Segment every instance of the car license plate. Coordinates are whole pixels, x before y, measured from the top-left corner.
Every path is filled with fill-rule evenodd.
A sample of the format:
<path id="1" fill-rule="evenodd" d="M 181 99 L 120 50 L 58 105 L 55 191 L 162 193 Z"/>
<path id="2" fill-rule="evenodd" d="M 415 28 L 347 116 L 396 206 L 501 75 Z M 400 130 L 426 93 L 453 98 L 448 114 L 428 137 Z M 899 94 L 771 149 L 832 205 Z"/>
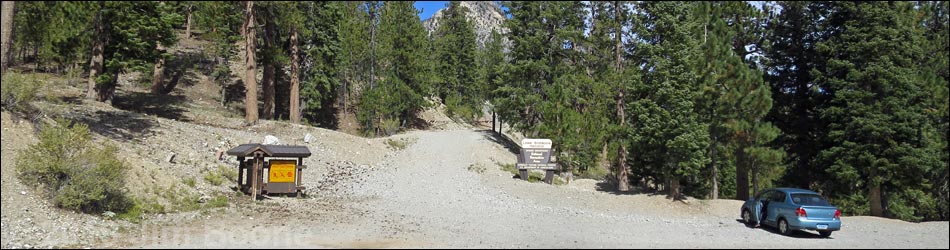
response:
<path id="1" fill-rule="evenodd" d="M 819 224 L 818 226 L 817 224 L 817 229 L 822 230 L 827 229 L 828 225 Z"/>

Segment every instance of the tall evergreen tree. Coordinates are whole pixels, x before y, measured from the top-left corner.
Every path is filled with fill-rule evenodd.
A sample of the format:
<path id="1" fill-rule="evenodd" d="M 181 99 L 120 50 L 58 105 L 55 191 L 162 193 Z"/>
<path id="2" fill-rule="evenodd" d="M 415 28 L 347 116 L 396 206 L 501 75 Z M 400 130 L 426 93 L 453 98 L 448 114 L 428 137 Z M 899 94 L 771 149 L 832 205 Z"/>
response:
<path id="1" fill-rule="evenodd" d="M 372 25 L 367 8 L 367 4 L 360 2 L 345 2 L 341 12 L 342 18 L 338 25 L 341 49 L 341 69 L 339 78 L 341 83 L 339 94 L 342 109 L 344 114 L 349 113 L 351 104 L 351 91 L 358 91 L 368 86 L 370 75 L 370 36 L 370 25 Z"/>
<path id="2" fill-rule="evenodd" d="M 755 44 L 749 44 L 750 35 L 740 35 L 756 30 L 755 17 L 759 16 L 748 3 L 728 2 L 706 2 L 701 4 L 697 17 L 703 20 L 702 28 L 703 40 L 702 48 L 704 56 L 697 61 L 698 72 L 703 83 L 703 95 L 699 96 L 698 102 L 704 104 L 697 107 L 697 111 L 709 125 L 711 140 L 708 154 L 711 158 L 713 197 L 718 195 L 718 178 L 720 174 L 716 160 L 722 155 L 731 158 L 723 162 L 735 162 L 736 190 L 736 198 L 743 200 L 749 198 L 749 175 L 754 193 L 778 177 L 783 170 L 781 165 L 784 154 L 767 146 L 780 134 L 779 130 L 763 119 L 772 106 L 771 94 L 754 62 L 744 60 L 749 54 L 746 48 Z M 722 154 L 726 150 L 732 150 L 731 154 Z M 726 22 L 734 24 L 730 27 Z"/>
<path id="3" fill-rule="evenodd" d="M 700 92 L 698 75 L 694 69 L 694 59 L 700 56 L 701 35 L 697 36 L 697 30 L 701 31 L 701 23 L 693 15 L 696 10 L 696 3 L 677 2 L 640 2 L 638 6 L 639 11 L 638 18 L 641 23 L 637 34 L 643 42 L 638 53 L 644 73 L 643 77 L 644 85 L 634 91 L 636 102 L 630 104 L 630 113 L 635 114 L 633 135 L 634 141 L 631 151 L 636 152 L 635 165 L 631 168 L 642 176 L 651 176 L 661 183 L 665 183 L 670 196 L 675 199 L 680 198 L 682 183 L 691 186 L 701 181 L 696 177 L 709 161 L 705 151 L 708 147 L 709 139 L 707 124 L 700 122 L 696 113 L 694 100 Z M 699 190 L 689 189 L 686 194 Z"/>
<path id="4" fill-rule="evenodd" d="M 826 68 L 819 70 L 816 80 L 829 83 L 827 90 L 832 97 L 828 106 L 820 110 L 821 118 L 828 122 L 830 130 L 827 139 L 830 146 L 819 153 L 819 160 L 829 166 L 827 170 L 833 179 L 834 197 L 847 212 L 866 213 L 876 216 L 892 216 L 907 220 L 920 220 L 923 209 L 914 209 L 933 205 L 935 199 L 925 190 L 933 185 L 925 175 L 939 166 L 938 151 L 929 136 L 935 130 L 925 115 L 927 89 L 915 62 L 923 60 L 922 35 L 914 25 L 914 13 L 910 2 L 876 2 L 864 3 L 836 2 L 831 5 L 831 14 L 828 18 L 830 29 L 838 31 L 827 40 L 818 44 L 818 52 L 828 59 Z"/>
<path id="5" fill-rule="evenodd" d="M 50 72 L 62 73 L 66 68 L 76 68 L 89 57 L 88 51 L 93 34 L 91 32 L 94 14 L 97 5 L 93 2 L 21 2 L 17 4 L 17 15 L 13 18 L 5 19 L 4 22 L 11 22 L 13 30 L 19 34 L 13 42 L 22 50 L 27 49 L 32 51 L 31 59 L 39 69 Z M 12 54 L 13 49 L 11 47 L 7 52 Z M 12 32 L 5 32 L 4 35 L 8 35 Z"/>
<path id="6" fill-rule="evenodd" d="M 159 43 L 169 47 L 178 40 L 173 29 L 183 21 L 182 16 L 175 12 L 171 5 L 161 2 L 147 1 L 149 2 L 109 2 L 101 3 L 101 16 L 99 21 L 103 28 L 99 31 L 98 42 L 102 47 L 102 74 L 90 74 L 90 79 L 94 78 L 97 100 L 102 101 L 112 100 L 119 74 L 125 72 L 130 68 L 142 67 L 162 55 L 156 48 Z"/>
<path id="7" fill-rule="evenodd" d="M 493 91 L 495 109 L 502 118 L 528 137 L 551 138 L 555 143 L 554 148 L 563 169 L 584 169 L 595 162 L 600 153 L 599 149 L 608 135 L 604 126 L 608 121 L 606 100 L 610 100 L 605 83 L 594 80 L 589 64 L 591 45 L 584 33 L 588 6 L 583 2 L 536 2 L 515 1 L 505 3 L 513 17 L 504 23 L 509 30 L 508 37 L 512 44 L 509 63 L 505 66 L 500 78 L 505 83 Z"/>
<path id="8" fill-rule="evenodd" d="M 483 91 L 477 79 L 476 46 L 476 37 L 473 24 L 466 17 L 469 8 L 460 5 L 460 1 L 451 1 L 443 12 L 443 16 L 434 35 L 436 71 L 438 80 L 433 86 L 434 91 L 446 105 L 449 115 L 460 116 L 466 119 L 474 119 L 476 115 L 480 114 Z"/>
<path id="9" fill-rule="evenodd" d="M 925 211 L 918 212 L 924 215 L 926 220 L 940 219 L 947 220 L 950 207 L 948 193 L 948 162 L 950 162 L 950 148 L 948 148 L 948 136 L 950 136 L 950 111 L 950 102 L 948 98 L 950 87 L 947 83 L 950 79 L 950 62 L 950 46 L 948 26 L 950 22 L 950 10 L 946 1 L 919 1 L 917 5 L 919 27 L 925 36 L 926 42 L 922 45 L 926 58 L 918 62 L 924 81 L 927 85 L 926 91 L 931 93 L 931 101 L 926 103 L 926 110 L 939 135 L 930 135 L 930 137 L 939 142 L 936 146 L 940 151 L 940 164 L 928 175 L 933 187 L 931 193 L 937 198 L 937 203 L 933 213 Z M 922 207 L 917 209 L 926 209 Z"/>
<path id="10" fill-rule="evenodd" d="M 592 137 L 589 144 L 585 145 L 593 156 L 596 155 L 597 144 L 606 141 L 613 142 L 605 145 L 604 149 L 599 154 L 599 159 L 608 159 L 609 152 L 617 152 L 612 174 L 617 185 L 617 190 L 622 192 L 629 191 L 630 187 L 628 157 L 631 140 L 629 135 L 631 131 L 627 116 L 626 109 L 632 85 L 639 84 L 639 70 L 633 69 L 628 70 L 627 60 L 628 54 L 623 41 L 626 36 L 625 27 L 630 27 L 629 9 L 624 1 L 602 1 L 593 3 L 588 7 L 591 11 L 590 39 L 590 56 L 587 61 L 589 66 L 588 73 L 595 80 L 591 86 L 592 94 L 589 99 L 591 104 L 592 110 L 582 112 L 593 116 L 587 119 L 590 122 L 604 124 L 603 128 L 592 126 L 588 129 L 596 131 L 610 131 Z M 608 119 L 608 122 L 599 121 L 598 119 Z M 607 151 L 608 147 L 614 150 Z"/>
<path id="11" fill-rule="evenodd" d="M 257 70 L 256 55 L 256 30 L 254 6 L 254 1 L 246 1 L 244 11 L 244 22 L 242 26 L 243 34 L 245 42 L 245 53 L 244 60 L 245 70 L 243 79 L 245 84 L 245 123 L 250 124 L 256 124 L 259 118 L 257 102 L 257 85 L 256 74 Z"/>
<path id="12" fill-rule="evenodd" d="M 13 29 L 15 8 L 15 1 L 2 1 L 2 11 L 0 11 L 0 16 L 2 16 L 2 21 L 0 25 L 3 31 L 0 40 L 0 44 L 2 48 L 2 52 L 0 52 L 0 60 L 2 60 L 2 65 L 0 65 L 0 71 L 6 71 L 10 63 L 12 48 Z"/>
<path id="13" fill-rule="evenodd" d="M 432 70 L 431 62 L 427 60 L 428 56 L 426 35 L 412 2 L 387 2 L 382 7 L 379 24 L 379 46 L 378 50 L 380 70 L 378 76 L 381 81 L 379 86 L 373 86 L 361 97 L 358 118 L 362 122 L 364 131 L 374 134 L 393 134 L 400 128 L 409 125 L 410 119 L 427 104 L 424 98 L 430 94 L 430 85 Z"/>
<path id="14" fill-rule="evenodd" d="M 314 2 L 312 3 L 298 3 L 297 8 L 301 9 L 303 16 L 300 28 L 300 38 L 303 56 L 301 62 L 301 93 L 303 117 L 308 123 L 332 128 L 336 126 L 336 119 L 333 104 L 338 95 L 337 88 L 340 84 L 339 72 L 343 66 L 341 61 L 344 56 L 341 52 L 342 48 L 339 22 L 342 18 L 343 2 Z"/>
<path id="15" fill-rule="evenodd" d="M 504 50 L 503 39 L 504 35 L 500 34 L 496 29 L 492 29 L 489 38 L 486 42 L 485 46 L 479 50 L 479 68 L 481 71 L 480 83 L 485 87 L 485 98 L 494 104 L 495 92 L 502 84 L 502 80 L 500 76 L 502 70 L 507 62 Z M 492 129 L 495 130 L 496 123 L 496 109 L 493 104 L 492 109 Z"/>
<path id="16" fill-rule="evenodd" d="M 782 179 L 783 185 L 823 190 L 822 185 L 829 178 L 824 166 L 816 161 L 818 152 L 826 147 L 823 139 L 827 134 L 827 122 L 819 117 L 819 109 L 825 106 L 830 97 L 826 83 L 814 80 L 813 71 L 824 67 L 824 62 L 816 50 L 818 43 L 824 41 L 830 32 L 824 32 L 824 21 L 828 11 L 825 3 L 785 1 L 777 3 L 780 13 L 773 13 L 766 26 L 765 40 L 767 45 L 764 54 L 766 58 L 765 67 L 767 73 L 766 80 L 770 83 L 772 91 L 773 107 L 765 119 L 776 125 L 783 133 L 772 144 L 784 148 L 788 154 L 785 161 L 788 168 Z"/>

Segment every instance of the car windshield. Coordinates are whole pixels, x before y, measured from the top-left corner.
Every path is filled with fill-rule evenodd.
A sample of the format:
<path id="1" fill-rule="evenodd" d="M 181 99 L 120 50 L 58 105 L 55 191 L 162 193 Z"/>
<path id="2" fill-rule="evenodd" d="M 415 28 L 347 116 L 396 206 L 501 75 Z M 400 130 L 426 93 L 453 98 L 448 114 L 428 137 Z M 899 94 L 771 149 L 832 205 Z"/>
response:
<path id="1" fill-rule="evenodd" d="M 797 204 L 801 205 L 812 206 L 832 206 L 826 200 L 819 195 L 815 194 L 792 194 L 792 201 Z"/>

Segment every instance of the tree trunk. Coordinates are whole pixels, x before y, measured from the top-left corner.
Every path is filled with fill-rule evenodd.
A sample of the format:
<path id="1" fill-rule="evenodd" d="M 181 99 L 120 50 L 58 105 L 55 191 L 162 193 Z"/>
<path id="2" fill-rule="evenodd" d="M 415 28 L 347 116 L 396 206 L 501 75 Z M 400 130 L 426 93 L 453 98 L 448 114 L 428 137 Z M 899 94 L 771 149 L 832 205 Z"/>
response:
<path id="1" fill-rule="evenodd" d="M 187 10 L 186 19 L 186 27 L 185 38 L 190 38 L 191 36 L 192 19 L 193 11 L 193 6 L 189 5 Z"/>
<path id="2" fill-rule="evenodd" d="M 375 79 L 376 79 L 375 71 L 376 61 L 376 54 L 375 56 L 376 48 L 376 28 L 375 21 L 377 17 L 376 8 L 376 2 L 371 2 L 372 5 L 369 10 L 370 24 L 369 26 L 370 30 L 370 75 L 369 80 L 370 84 L 370 91 L 376 87 Z"/>
<path id="3" fill-rule="evenodd" d="M 99 75 L 103 73 L 104 59 L 104 48 L 106 45 L 105 22 L 102 18 L 102 10 L 105 6 L 104 1 L 99 1 L 99 9 L 96 14 L 95 21 L 95 33 L 96 38 L 93 42 L 92 53 L 90 61 L 90 70 L 87 87 L 86 96 L 87 99 L 95 99 L 98 94 L 96 91 L 97 86 L 96 81 Z"/>
<path id="4" fill-rule="evenodd" d="M 760 183 L 758 170 L 755 165 L 755 162 L 750 160 L 749 162 L 749 166 L 748 169 L 751 170 L 752 186 L 752 193 L 757 193 L 760 189 Z"/>
<path id="5" fill-rule="evenodd" d="M 165 57 L 160 54 L 164 54 L 164 47 L 160 43 L 156 43 L 156 50 L 159 51 L 160 56 L 158 58 L 153 68 L 153 74 L 151 92 L 155 94 L 161 94 L 165 93 L 164 78 L 164 73 Z"/>
<path id="6" fill-rule="evenodd" d="M 494 110 L 492 110 L 492 132 L 496 132 L 496 114 Z"/>
<path id="7" fill-rule="evenodd" d="M 668 197 L 673 200 L 677 200 L 679 198 L 680 188 L 680 182 L 678 177 L 671 177 L 669 181 Z"/>
<path id="8" fill-rule="evenodd" d="M 98 86 L 98 95 L 97 100 L 101 102 L 113 101 L 113 98 L 116 86 L 118 76 L 118 72 L 111 72 L 115 70 L 106 70 L 108 71 L 103 73 L 111 75 L 110 80 L 108 83 Z"/>
<path id="9" fill-rule="evenodd" d="M 619 170 L 618 175 L 618 190 L 622 192 L 629 191 L 629 175 L 626 164 L 627 158 L 627 152 L 624 140 L 621 141 L 618 163 Z M 615 31 L 618 33 L 615 37 L 615 66 L 617 70 L 616 74 L 620 74 L 623 70 L 622 59 L 622 47 L 621 45 L 622 29 Z M 618 81 L 617 112 L 620 119 L 619 124 L 621 128 L 626 125 L 624 109 L 624 88 L 621 81 Z M 619 1 L 614 1 L 615 18 L 619 22 L 621 12 L 620 11 L 620 5 Z M 621 134 L 620 138 L 625 138 Z M 620 79 L 619 77 L 615 79 Z"/>
<path id="10" fill-rule="evenodd" d="M 343 113 L 344 115 L 348 113 L 349 99 L 350 89 L 351 85 L 350 82 L 353 81 L 359 82 L 353 79 L 359 79 L 359 75 L 366 75 L 364 74 L 355 74 L 354 76 L 354 71 L 359 71 L 354 69 L 358 63 L 350 62 L 345 68 L 344 72 L 343 85 L 344 92 L 343 99 Z M 348 50 L 349 58 L 354 58 L 352 50 Z"/>
<path id="11" fill-rule="evenodd" d="M 292 123 L 299 124 L 301 116 L 299 90 L 299 71 L 298 38 L 296 27 L 291 28 L 290 43 L 291 46 L 290 51 L 291 56 L 290 75 L 290 81 L 291 85 L 290 94 L 290 119 Z"/>
<path id="12" fill-rule="evenodd" d="M 270 18 L 266 18 L 264 29 L 264 56 L 264 68 L 262 81 L 263 101 L 263 109 L 261 112 L 263 119 L 274 119 L 275 99 L 275 61 L 274 57 L 271 53 L 274 45 L 274 25 Z"/>
<path id="13" fill-rule="evenodd" d="M 709 196 L 712 200 L 718 199 L 719 188 L 718 185 L 718 176 L 719 172 L 717 164 L 716 151 L 716 142 L 715 144 L 716 139 L 714 137 L 711 147 L 710 154 L 712 162 L 711 165 L 711 179 L 712 189 Z"/>
<path id="14" fill-rule="evenodd" d="M 869 192 L 868 199 L 870 204 L 871 215 L 880 217 L 884 215 L 884 211 L 883 207 L 881 186 L 880 182 L 875 180 L 877 177 L 877 173 L 872 167 L 869 178 Z"/>
<path id="15" fill-rule="evenodd" d="M 245 51 L 245 91 L 246 89 L 245 108 L 246 114 L 245 119 L 247 124 L 255 124 L 258 120 L 257 93 L 256 75 L 255 44 L 255 30 L 253 8 L 253 1 L 246 1 L 245 6 L 245 21 L 243 26 L 245 37 L 246 50 Z"/>
<path id="16" fill-rule="evenodd" d="M 15 9 L 15 1 L 2 1 L 2 18 L 2 33 L 2 42 L 0 42 L 0 46 L 2 50 L 0 54 L 0 60 L 3 60 L 0 64 L 0 71 L 5 71 L 10 66 L 12 47 L 13 29 Z"/>
<path id="17" fill-rule="evenodd" d="M 738 200 L 746 200 L 750 197 L 749 190 L 749 181 L 748 170 L 746 164 L 746 157 L 744 152 L 741 146 L 737 148 L 735 153 L 736 157 L 736 192 Z"/>

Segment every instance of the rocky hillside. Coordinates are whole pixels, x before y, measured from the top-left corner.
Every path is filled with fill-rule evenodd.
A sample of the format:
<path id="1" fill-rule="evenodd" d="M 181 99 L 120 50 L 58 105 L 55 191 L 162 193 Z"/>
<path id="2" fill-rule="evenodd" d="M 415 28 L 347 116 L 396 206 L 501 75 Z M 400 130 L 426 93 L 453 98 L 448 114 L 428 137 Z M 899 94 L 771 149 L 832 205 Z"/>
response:
<path id="1" fill-rule="evenodd" d="M 462 1 L 461 6 L 468 8 L 469 11 L 467 15 L 468 19 L 474 23 L 478 46 L 481 47 L 488 40 L 493 28 L 502 34 L 507 33 L 507 29 L 504 28 L 502 24 L 505 19 L 504 13 L 496 2 L 492 1 Z M 444 8 L 438 11 L 430 18 L 423 21 L 423 25 L 426 30 L 430 34 L 436 30 L 443 15 Z"/>

